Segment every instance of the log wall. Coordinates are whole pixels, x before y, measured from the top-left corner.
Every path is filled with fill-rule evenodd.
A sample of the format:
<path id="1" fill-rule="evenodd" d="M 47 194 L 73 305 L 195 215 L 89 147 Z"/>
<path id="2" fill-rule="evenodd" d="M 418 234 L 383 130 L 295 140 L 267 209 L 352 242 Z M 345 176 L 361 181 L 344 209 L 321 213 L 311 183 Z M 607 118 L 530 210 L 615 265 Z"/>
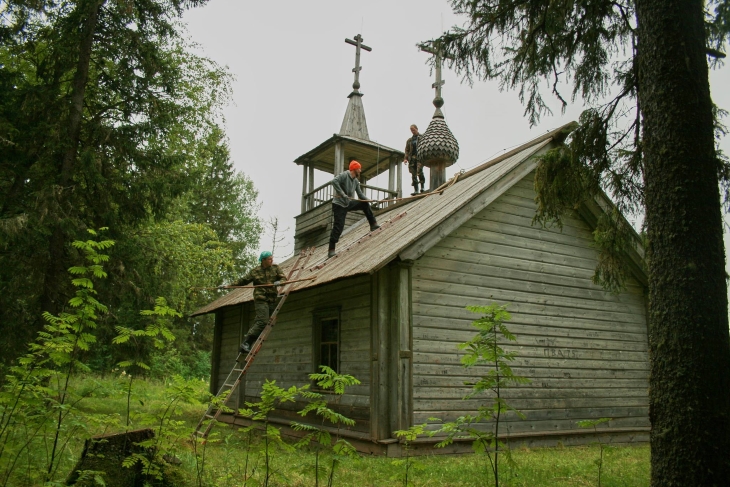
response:
<path id="1" fill-rule="evenodd" d="M 243 407 L 243 401 L 256 402 L 265 380 L 275 380 L 278 386 L 287 387 L 309 384 L 308 375 L 316 370 L 312 362 L 313 350 L 313 314 L 318 310 L 340 308 L 340 372 L 353 375 L 361 381 L 361 385 L 350 388 L 340 401 L 340 411 L 358 422 L 351 429 L 356 432 L 370 432 L 370 298 L 371 276 L 361 276 L 292 294 L 288 298 L 280 313 L 276 324 L 246 376 L 240 392 L 239 407 Z M 243 305 L 243 317 L 240 306 L 226 308 L 218 312 L 223 313 L 222 337 L 218 380 L 219 385 L 231 369 L 242 337 L 253 321 L 254 311 L 251 302 Z M 303 420 L 295 412 L 304 406 L 300 403 L 288 405 L 273 416 L 280 421 Z"/>
<path id="2" fill-rule="evenodd" d="M 333 222 L 332 203 L 328 202 L 295 217 L 295 253 L 303 248 L 313 246 L 318 246 L 329 242 Z M 363 212 L 359 211 L 348 212 L 345 223 L 345 231 L 355 223 L 365 218 Z"/>
<path id="3" fill-rule="evenodd" d="M 479 316 L 466 311 L 466 305 L 508 304 L 512 319 L 507 326 L 517 337 L 517 344 L 506 348 L 518 353 L 513 369 L 516 374 L 528 377 L 532 383 L 505 390 L 503 395 L 509 404 L 526 415 L 524 421 L 509 415 L 502 429 L 509 434 L 578 433 L 577 420 L 613 417 L 608 427 L 644 430 L 648 427 L 648 354 L 645 289 L 631 278 L 624 293 L 613 294 L 590 282 L 598 259 L 590 228 L 576 213 L 565 218 L 563 231 L 530 225 L 535 212 L 533 172 L 415 261 L 412 270 L 413 424 L 423 423 L 434 415 L 448 421 L 464 414 L 473 414 L 484 399 L 461 400 L 471 389 L 463 384 L 486 372 L 484 368 L 464 369 L 459 361 L 462 353 L 456 345 L 473 337 L 477 330 L 469 324 Z"/>

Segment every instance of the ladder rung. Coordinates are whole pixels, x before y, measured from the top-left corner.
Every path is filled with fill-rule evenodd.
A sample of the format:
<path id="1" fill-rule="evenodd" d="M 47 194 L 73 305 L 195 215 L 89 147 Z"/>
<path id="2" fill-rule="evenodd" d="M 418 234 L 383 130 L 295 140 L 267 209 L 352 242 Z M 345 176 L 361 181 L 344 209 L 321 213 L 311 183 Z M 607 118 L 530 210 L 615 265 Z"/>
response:
<path id="1" fill-rule="evenodd" d="M 215 418 L 215 415 L 207 413 L 206 412 L 205 417 L 211 418 Z"/>
<path id="2" fill-rule="evenodd" d="M 233 383 L 235 384 L 225 383 L 224 386 L 233 387 L 237 384 Z"/>

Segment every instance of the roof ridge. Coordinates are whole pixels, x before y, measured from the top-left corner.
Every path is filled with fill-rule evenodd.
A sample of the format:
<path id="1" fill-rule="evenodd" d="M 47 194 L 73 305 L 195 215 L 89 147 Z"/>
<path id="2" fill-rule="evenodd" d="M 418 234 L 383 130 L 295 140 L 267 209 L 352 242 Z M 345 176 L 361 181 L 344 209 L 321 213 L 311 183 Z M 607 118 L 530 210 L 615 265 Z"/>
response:
<path id="1" fill-rule="evenodd" d="M 530 147 L 548 139 L 557 138 L 556 136 L 561 135 L 563 139 L 578 126 L 577 122 L 572 121 L 546 133 L 537 137 L 493 159 L 471 169 L 465 172 L 458 177 L 462 180 L 494 165 Z"/>
<path id="2" fill-rule="evenodd" d="M 471 169 L 463 173 L 456 173 L 455 175 L 433 191 L 436 192 L 440 191 L 451 185 L 454 177 L 458 177 L 456 184 L 469 177 L 493 166 L 532 146 L 536 145 L 548 139 L 557 138 L 563 139 L 578 126 L 577 122 L 572 121 L 546 133 L 537 137 L 497 157 Z M 411 200 L 403 200 L 387 207 L 375 214 L 380 215 L 389 213 L 392 210 L 402 207 L 414 202 Z"/>
<path id="3" fill-rule="evenodd" d="M 456 211 L 468 204 L 483 192 L 478 187 L 489 188 L 507 173 L 513 170 L 554 139 L 559 143 L 575 128 L 576 122 L 571 122 L 538 137 L 492 160 L 458 176 L 455 183 L 462 183 L 467 177 L 479 174 L 480 177 L 467 181 L 465 185 L 460 185 L 458 191 L 446 191 L 439 196 L 400 202 L 390 206 L 377 215 L 383 218 L 396 217 L 396 208 L 407 209 L 408 215 L 403 218 L 388 235 L 387 239 L 383 240 L 385 233 L 374 235 L 375 246 L 364 246 L 360 252 L 350 253 L 337 265 L 324 267 L 319 273 L 323 274 L 314 286 L 323 285 L 344 278 L 371 272 L 399 254 L 386 251 L 387 256 L 382 255 L 382 251 L 391 247 L 393 241 L 398 242 L 399 252 L 406 247 L 415 244 L 423 235 L 436 229 Z M 250 290 L 236 290 L 195 311 L 192 315 L 204 314 L 222 307 L 239 304 L 250 299 Z M 341 243 L 344 246 L 351 245 L 368 233 L 362 220 L 352 227 Z M 326 249 L 324 243 L 316 249 L 319 259 L 326 260 Z M 498 166 L 497 164 L 524 152 L 530 152 L 518 157 L 513 162 Z M 431 207 L 426 201 L 433 198 L 443 198 L 438 205 L 431 202 Z M 296 256 L 293 256 L 279 264 L 283 266 Z M 430 211 L 410 211 L 420 207 Z M 449 180 L 439 190 L 453 181 Z M 352 256 L 360 253 L 359 259 Z"/>

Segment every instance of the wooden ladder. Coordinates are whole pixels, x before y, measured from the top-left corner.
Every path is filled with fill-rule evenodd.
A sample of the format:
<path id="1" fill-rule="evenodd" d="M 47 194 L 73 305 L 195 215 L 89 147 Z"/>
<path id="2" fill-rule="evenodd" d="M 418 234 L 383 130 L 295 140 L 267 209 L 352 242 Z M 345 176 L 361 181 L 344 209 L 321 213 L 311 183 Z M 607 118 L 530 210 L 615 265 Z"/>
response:
<path id="1" fill-rule="evenodd" d="M 221 402 L 230 397 L 239 385 L 244 375 L 248 371 L 263 343 L 267 338 L 276 322 L 278 314 L 290 292 L 297 287 L 300 283 L 284 284 L 284 288 L 280 295 L 281 299 L 270 317 L 266 326 L 252 346 L 249 354 L 239 351 L 236 362 L 216 395 L 212 400 L 207 410 L 197 425 L 193 435 L 193 441 L 197 438 L 207 439 L 210 432 L 224 408 Z M 311 248 L 302 250 L 289 272 L 287 281 L 296 280 L 305 268 L 315 249 Z M 239 362 L 243 357 L 243 363 Z"/>

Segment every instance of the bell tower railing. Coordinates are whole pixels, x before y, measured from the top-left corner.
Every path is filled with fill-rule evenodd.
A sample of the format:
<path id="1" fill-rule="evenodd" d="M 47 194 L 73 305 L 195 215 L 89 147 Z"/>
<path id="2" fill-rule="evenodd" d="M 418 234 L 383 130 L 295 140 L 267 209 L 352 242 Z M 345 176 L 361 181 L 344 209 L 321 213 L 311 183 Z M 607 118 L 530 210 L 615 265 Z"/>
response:
<path id="1" fill-rule="evenodd" d="M 302 213 L 311 210 L 331 201 L 334 195 L 333 187 L 331 182 L 327 182 L 302 196 Z M 390 200 L 396 198 L 399 193 L 395 190 L 391 190 L 370 185 L 360 185 L 368 200 Z M 386 202 L 382 203 L 371 203 L 377 205 L 378 209 L 383 209 L 394 202 Z"/>

